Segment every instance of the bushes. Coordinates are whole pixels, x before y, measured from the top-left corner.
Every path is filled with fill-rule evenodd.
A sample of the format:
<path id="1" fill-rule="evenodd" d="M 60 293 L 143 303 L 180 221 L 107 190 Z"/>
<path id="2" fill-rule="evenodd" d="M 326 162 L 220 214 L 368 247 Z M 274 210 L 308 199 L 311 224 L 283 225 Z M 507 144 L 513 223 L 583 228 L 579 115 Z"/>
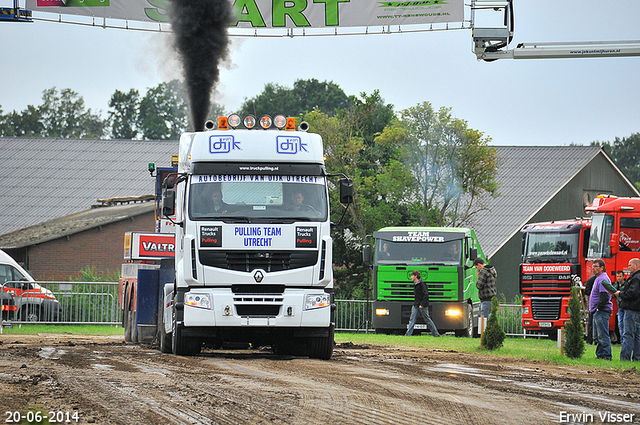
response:
<path id="1" fill-rule="evenodd" d="M 570 315 L 570 321 L 565 326 L 565 334 L 566 340 L 564 350 L 568 358 L 580 358 L 584 352 L 585 348 L 584 342 L 583 327 L 581 321 L 581 309 L 578 297 L 578 288 L 574 287 L 571 291 L 571 297 L 568 304 Z"/>
<path id="2" fill-rule="evenodd" d="M 481 346 L 489 350 L 494 350 L 502 347 L 506 335 L 499 322 L 497 316 L 499 308 L 499 304 L 498 299 L 494 296 L 492 299 L 492 308 L 490 316 L 488 320 L 486 328 L 482 334 L 481 341 Z"/>

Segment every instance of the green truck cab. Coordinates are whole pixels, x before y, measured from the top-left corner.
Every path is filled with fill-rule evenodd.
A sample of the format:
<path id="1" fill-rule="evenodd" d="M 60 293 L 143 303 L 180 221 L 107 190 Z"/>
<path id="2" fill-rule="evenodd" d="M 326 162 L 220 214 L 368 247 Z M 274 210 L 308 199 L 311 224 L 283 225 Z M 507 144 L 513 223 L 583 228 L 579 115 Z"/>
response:
<path id="1" fill-rule="evenodd" d="M 473 230 L 466 228 L 428 227 L 386 227 L 373 233 L 374 246 L 365 245 L 364 256 L 365 261 L 373 266 L 373 305 L 372 324 L 377 333 L 394 334 L 404 334 L 407 329 L 414 297 L 411 276 L 412 270 L 419 270 L 429 290 L 430 304 L 429 310 L 430 315 L 440 333 L 453 331 L 458 336 L 474 337 L 477 333 L 478 313 L 480 303 L 476 286 L 477 270 L 473 265 L 473 260 L 478 257 L 485 258 Z M 414 332 L 427 331 L 426 325 L 419 315 Z"/>

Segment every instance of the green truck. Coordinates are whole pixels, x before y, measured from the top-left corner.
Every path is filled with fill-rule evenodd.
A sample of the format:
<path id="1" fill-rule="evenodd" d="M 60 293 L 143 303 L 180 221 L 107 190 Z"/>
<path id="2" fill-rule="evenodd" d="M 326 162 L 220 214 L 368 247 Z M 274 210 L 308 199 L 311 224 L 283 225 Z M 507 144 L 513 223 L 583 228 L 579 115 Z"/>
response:
<path id="1" fill-rule="evenodd" d="M 473 260 L 478 257 L 485 258 L 473 230 L 466 228 L 428 227 L 386 227 L 373 233 L 374 245 L 365 244 L 364 257 L 365 261 L 373 266 L 373 304 L 372 325 L 377 333 L 394 334 L 404 334 L 408 326 L 414 297 L 411 273 L 415 269 L 421 272 L 423 281 L 428 285 L 430 300 L 429 314 L 441 334 L 452 331 L 458 336 L 474 337 L 477 333 L 479 304 L 478 291 L 476 287 L 476 269 L 473 265 Z M 428 330 L 420 315 L 413 330 L 417 333 Z"/>

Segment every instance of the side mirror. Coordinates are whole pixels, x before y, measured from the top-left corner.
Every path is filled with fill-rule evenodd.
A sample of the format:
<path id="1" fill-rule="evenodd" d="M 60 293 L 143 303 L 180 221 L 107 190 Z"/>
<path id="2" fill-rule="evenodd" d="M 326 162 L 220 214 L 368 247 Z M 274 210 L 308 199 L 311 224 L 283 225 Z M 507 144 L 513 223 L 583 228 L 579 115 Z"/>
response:
<path id="1" fill-rule="evenodd" d="M 176 181 L 176 176 L 174 175 L 170 175 L 166 177 L 163 182 L 163 189 L 172 189 L 175 187 Z"/>
<path id="2" fill-rule="evenodd" d="M 372 261 L 372 246 L 369 244 L 365 244 L 363 247 L 363 261 L 365 265 L 371 265 Z"/>
<path id="3" fill-rule="evenodd" d="M 472 261 L 474 261 L 478 256 L 478 252 L 477 248 L 471 248 L 470 251 L 470 255 L 469 259 Z"/>
<path id="4" fill-rule="evenodd" d="M 612 255 L 616 254 L 619 250 L 620 244 L 619 238 L 619 234 L 613 233 L 610 236 L 609 246 L 610 250 L 609 251 L 611 255 Z"/>
<path id="5" fill-rule="evenodd" d="M 166 217 L 173 216 L 175 213 L 175 200 L 176 194 L 175 190 L 169 189 L 165 187 L 162 194 L 162 215 Z"/>
<path id="6" fill-rule="evenodd" d="M 349 204 L 353 203 L 353 180 L 348 178 L 341 178 L 340 181 L 340 203 L 345 204 Z"/>

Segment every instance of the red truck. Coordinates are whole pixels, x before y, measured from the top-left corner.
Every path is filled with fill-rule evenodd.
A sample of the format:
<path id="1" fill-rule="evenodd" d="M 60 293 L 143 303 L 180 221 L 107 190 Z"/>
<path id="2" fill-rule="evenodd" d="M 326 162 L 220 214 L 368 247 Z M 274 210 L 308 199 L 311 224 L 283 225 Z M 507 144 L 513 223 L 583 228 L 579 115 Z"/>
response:
<path id="1" fill-rule="evenodd" d="M 628 262 L 634 258 L 640 258 L 640 198 L 624 197 L 618 197 L 611 195 L 599 195 L 594 200 L 592 204 L 584 209 L 592 214 L 591 232 L 589 240 L 586 267 L 590 268 L 594 259 L 602 259 L 605 263 L 606 271 L 612 283 L 616 281 L 616 271 L 624 271 L 627 278 L 629 277 Z M 617 304 L 614 297 L 614 311 L 610 320 L 610 330 L 614 329 L 615 318 L 617 311 Z"/>
<path id="2" fill-rule="evenodd" d="M 568 303 L 575 277 L 579 277 L 586 281 L 591 273 L 586 261 L 589 244 L 591 225 L 591 219 L 573 219 L 567 220 L 525 224 L 521 231 L 523 235 L 522 254 L 522 263 L 520 267 L 520 292 L 522 296 L 522 321 L 525 331 L 535 333 L 545 333 L 555 339 L 558 329 L 562 328 L 569 319 Z"/>

